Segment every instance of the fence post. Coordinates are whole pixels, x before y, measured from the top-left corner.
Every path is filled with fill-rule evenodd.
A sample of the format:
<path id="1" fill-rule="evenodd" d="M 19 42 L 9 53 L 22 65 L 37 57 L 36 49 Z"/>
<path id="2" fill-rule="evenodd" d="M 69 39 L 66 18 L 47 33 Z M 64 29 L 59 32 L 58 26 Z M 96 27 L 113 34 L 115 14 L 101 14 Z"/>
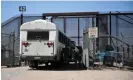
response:
<path id="1" fill-rule="evenodd" d="M 15 44 L 15 30 L 13 33 L 13 66 L 15 66 L 15 54 L 14 50 Z"/>
<path id="2" fill-rule="evenodd" d="M 111 39 L 112 31 L 112 27 L 111 23 L 112 25 L 111 20 L 112 20 L 111 17 L 111 11 L 109 16 L 110 18 L 109 17 L 110 21 L 109 19 L 110 23 L 109 25 L 110 31 L 110 46 L 111 44 Z"/>
<path id="3" fill-rule="evenodd" d="M 8 63 L 9 65 L 11 60 L 10 61 L 11 58 L 11 43 L 10 45 L 11 41 L 11 32 L 9 35 L 9 43 L 8 44 L 9 52 L 8 55 L 9 53 L 8 61 L 7 65 L 8 67 Z M 11 63 L 12 63 L 12 62 L 11 61 Z"/>
<path id="4" fill-rule="evenodd" d="M 133 44 L 132 46 L 132 55 L 133 53 Z"/>
<path id="5" fill-rule="evenodd" d="M 129 57 L 130 55 L 129 51 L 130 52 L 129 46 L 127 46 L 128 58 L 131 58 Z"/>
<path id="6" fill-rule="evenodd" d="M 123 46 L 124 48 L 124 43 L 123 42 L 124 42 L 123 38 L 124 38 L 123 34 L 121 32 L 122 39 L 122 46 L 123 50 L 122 55 L 122 62 L 124 65 L 124 49 Z M 118 17 L 118 16 L 117 15 L 117 17 Z"/>
<path id="7" fill-rule="evenodd" d="M 23 23 L 23 12 L 21 15 L 21 26 Z"/>

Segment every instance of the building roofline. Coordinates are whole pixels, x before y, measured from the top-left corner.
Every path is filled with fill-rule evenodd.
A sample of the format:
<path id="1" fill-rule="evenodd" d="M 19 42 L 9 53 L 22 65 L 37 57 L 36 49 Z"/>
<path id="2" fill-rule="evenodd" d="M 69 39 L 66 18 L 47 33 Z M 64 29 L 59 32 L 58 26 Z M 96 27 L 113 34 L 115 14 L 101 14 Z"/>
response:
<path id="1" fill-rule="evenodd" d="M 123 12 L 119 13 L 115 12 L 105 12 L 107 13 L 103 12 L 105 13 L 97 12 L 65 12 L 63 13 L 43 13 L 43 16 L 82 16 L 95 15 L 133 15 L 133 12 Z"/>
<path id="2" fill-rule="evenodd" d="M 15 20 L 21 16 L 20 14 L 15 16 L 14 16 L 5 21 L 1 23 L 1 27 L 3 27 L 9 23 Z M 41 16 L 39 17 L 43 16 L 39 14 L 23 14 L 23 16 L 29 17 L 27 16 L 31 17 L 30 16 L 36 17 Z"/>
<path id="3" fill-rule="evenodd" d="M 43 13 L 42 15 L 40 14 L 23 14 L 23 16 L 29 17 L 33 16 L 34 17 L 39 17 L 48 16 L 46 17 L 51 16 L 81 16 L 94 15 L 133 15 L 133 11 L 129 11 L 131 12 L 120 12 L 122 13 L 112 12 L 111 14 L 108 12 L 109 13 L 105 12 L 107 13 L 95 12 L 66 12 L 62 13 L 64 12 L 60 13 Z M 15 15 L 17 16 L 12 17 L 9 19 L 1 23 L 2 28 L 3 27 L 9 23 L 15 20 L 21 16 L 19 15 Z"/>
<path id="4" fill-rule="evenodd" d="M 18 15 L 16 16 L 14 16 L 5 21 L 1 23 L 1 27 L 3 27 L 9 23 L 15 20 L 21 16 Z"/>

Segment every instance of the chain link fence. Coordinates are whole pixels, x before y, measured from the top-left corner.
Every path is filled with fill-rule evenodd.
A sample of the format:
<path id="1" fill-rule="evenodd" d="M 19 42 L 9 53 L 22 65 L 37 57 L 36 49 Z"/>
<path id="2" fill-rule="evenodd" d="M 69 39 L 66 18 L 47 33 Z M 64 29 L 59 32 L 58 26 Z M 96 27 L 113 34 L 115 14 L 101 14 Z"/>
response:
<path id="1" fill-rule="evenodd" d="M 11 32 L 10 34 L 2 33 L 1 34 L 1 66 L 12 66 L 19 65 L 19 53 L 18 55 L 19 51 L 19 38 L 16 38 L 15 36 L 15 32 Z"/>
<path id="2" fill-rule="evenodd" d="M 99 36 L 110 35 L 115 37 L 127 43 L 128 44 L 124 44 L 120 41 L 113 38 L 98 38 L 95 40 L 96 52 L 99 50 L 103 49 L 103 46 L 106 44 L 110 44 L 117 50 L 114 52 L 122 52 L 123 49 L 125 60 L 127 61 L 131 59 L 132 59 L 132 50 L 131 46 L 129 46 L 129 44 L 133 45 L 133 41 L 131 37 L 129 40 L 129 38 L 123 37 L 123 40 L 121 34 L 121 33 L 125 36 L 131 36 L 132 38 L 133 27 L 132 28 L 133 22 L 133 15 L 128 13 L 123 13 L 121 14 L 117 12 L 112 12 L 112 16 L 108 13 L 92 12 L 94 13 L 88 12 L 78 12 L 76 13 L 54 13 L 39 15 L 29 15 L 17 16 L 17 17 L 10 20 L 9 20 L 2 25 L 2 32 L 3 32 L 1 37 L 2 57 L 2 65 L 8 64 L 6 63 L 7 55 L 14 56 L 19 56 L 19 42 L 20 28 L 21 24 L 25 22 L 34 20 L 39 19 L 43 19 L 43 17 L 49 17 L 52 22 L 55 23 L 58 28 L 74 41 L 76 42 L 76 46 L 77 45 L 83 46 L 83 29 L 85 28 L 94 27 L 98 27 L 99 35 Z M 128 47 L 129 52 L 126 52 Z M 13 32 L 15 29 L 15 33 L 13 35 Z M 8 33 L 11 31 L 12 33 Z M 122 44 L 122 48 L 121 46 Z M 92 45 L 91 47 L 93 47 Z M 10 59 L 9 61 L 11 61 Z M 118 47 L 120 48 L 117 48 Z"/>

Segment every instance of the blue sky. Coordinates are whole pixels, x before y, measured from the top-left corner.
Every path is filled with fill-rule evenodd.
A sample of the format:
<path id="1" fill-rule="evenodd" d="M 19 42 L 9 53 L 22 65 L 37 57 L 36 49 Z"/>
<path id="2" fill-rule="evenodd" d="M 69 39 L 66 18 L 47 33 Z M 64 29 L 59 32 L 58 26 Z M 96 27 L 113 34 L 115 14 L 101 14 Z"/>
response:
<path id="1" fill-rule="evenodd" d="M 16 15 L 20 14 L 18 7 L 21 6 L 26 6 L 27 8 L 27 12 L 26 10 L 25 14 L 38 14 L 54 12 L 56 13 L 57 12 L 83 12 L 100 11 L 102 12 L 107 11 L 133 11 L 133 1 L 131 2 L 132 1 L 125 2 L 119 1 L 113 2 L 115 1 L 105 1 L 107 2 L 99 1 L 101 2 L 95 1 L 96 2 L 84 1 L 83 2 L 81 1 L 77 2 L 73 1 L 74 2 L 70 1 L 68 2 L 63 1 L 58 2 L 50 1 L 49 2 L 43 1 L 17 1 L 19 2 L 15 1 L 2 1 L 2 8 L 1 6 L 2 14 L 2 22 L 9 19 L 10 18 Z"/>

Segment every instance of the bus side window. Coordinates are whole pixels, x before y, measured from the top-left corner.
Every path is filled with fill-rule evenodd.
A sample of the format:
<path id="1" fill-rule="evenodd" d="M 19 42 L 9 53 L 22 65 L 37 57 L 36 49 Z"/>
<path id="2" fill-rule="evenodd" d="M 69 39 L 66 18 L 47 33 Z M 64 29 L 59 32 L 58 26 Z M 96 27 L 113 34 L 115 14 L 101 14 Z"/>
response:
<path id="1" fill-rule="evenodd" d="M 65 39 L 63 33 L 62 35 L 62 41 L 63 39 L 62 43 L 64 44 L 65 43 Z"/>
<path id="2" fill-rule="evenodd" d="M 61 43 L 63 43 L 63 37 L 62 33 L 60 33 L 61 35 Z"/>
<path id="3" fill-rule="evenodd" d="M 67 40 L 65 36 L 64 37 L 65 41 L 64 39 L 65 43 L 63 43 L 67 45 Z"/>

